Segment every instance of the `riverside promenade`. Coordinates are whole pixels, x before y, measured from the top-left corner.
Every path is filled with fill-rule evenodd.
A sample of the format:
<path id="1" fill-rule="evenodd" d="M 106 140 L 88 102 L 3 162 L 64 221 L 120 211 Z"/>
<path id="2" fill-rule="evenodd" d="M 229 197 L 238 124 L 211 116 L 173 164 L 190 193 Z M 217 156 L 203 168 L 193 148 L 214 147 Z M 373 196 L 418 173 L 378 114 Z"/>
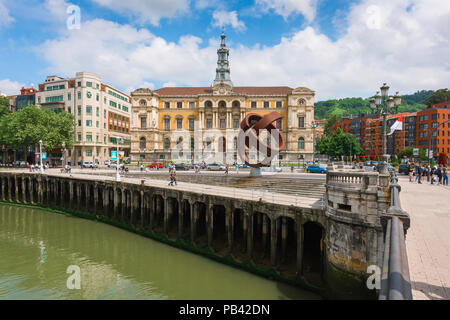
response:
<path id="1" fill-rule="evenodd" d="M 410 183 L 407 177 L 402 176 L 399 181 L 402 188 L 400 197 L 403 209 L 409 213 L 412 227 L 407 231 L 406 242 L 413 297 L 416 300 L 450 300 L 450 187 L 431 185 L 425 181 L 424 184 Z"/>

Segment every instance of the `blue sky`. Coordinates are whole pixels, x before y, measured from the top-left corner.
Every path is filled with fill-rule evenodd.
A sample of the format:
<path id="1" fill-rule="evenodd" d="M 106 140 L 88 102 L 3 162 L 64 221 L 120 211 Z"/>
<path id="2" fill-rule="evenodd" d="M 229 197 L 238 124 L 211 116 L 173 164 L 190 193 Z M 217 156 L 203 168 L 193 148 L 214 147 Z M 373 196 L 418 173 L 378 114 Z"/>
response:
<path id="1" fill-rule="evenodd" d="M 450 19 L 450 5 L 438 0 L 251 0 L 244 1 L 230 0 L 78 0 L 0 0 L 0 92 L 11 94 L 23 85 L 35 87 L 49 75 L 73 76 L 76 71 L 97 72 L 106 82 L 128 92 L 139 87 L 147 87 L 209 85 L 214 77 L 216 51 L 222 24 L 225 28 L 228 46 L 231 50 L 231 74 L 234 85 L 273 85 L 306 86 L 316 91 L 319 99 L 350 96 L 366 96 L 374 93 L 382 82 L 388 82 L 396 89 L 408 93 L 421 89 L 435 89 L 448 86 L 450 70 L 448 59 Z M 65 26 L 69 15 L 66 11 L 69 5 L 77 5 L 81 11 L 80 30 L 70 30 Z"/>

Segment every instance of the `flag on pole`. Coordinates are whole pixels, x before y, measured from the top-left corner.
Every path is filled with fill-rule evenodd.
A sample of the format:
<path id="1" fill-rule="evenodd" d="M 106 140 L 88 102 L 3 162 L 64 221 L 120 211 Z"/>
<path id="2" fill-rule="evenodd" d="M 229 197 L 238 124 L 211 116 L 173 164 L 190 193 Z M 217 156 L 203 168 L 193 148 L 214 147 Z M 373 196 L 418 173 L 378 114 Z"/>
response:
<path id="1" fill-rule="evenodd" d="M 403 127 L 402 122 L 403 122 L 402 117 L 401 115 L 400 118 L 391 126 L 391 130 L 389 134 L 387 135 L 392 135 L 394 132 L 398 130 L 401 131 Z"/>

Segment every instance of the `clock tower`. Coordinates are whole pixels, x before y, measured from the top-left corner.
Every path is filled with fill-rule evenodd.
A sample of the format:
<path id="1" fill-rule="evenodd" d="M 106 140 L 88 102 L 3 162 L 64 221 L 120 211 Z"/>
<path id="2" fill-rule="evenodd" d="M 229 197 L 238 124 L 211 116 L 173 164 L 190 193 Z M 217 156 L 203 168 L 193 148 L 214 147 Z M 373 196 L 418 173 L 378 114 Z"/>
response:
<path id="1" fill-rule="evenodd" d="M 225 43 L 226 36 L 224 32 L 222 32 L 221 37 L 221 43 L 220 47 L 217 51 L 218 55 L 218 59 L 216 71 L 216 77 L 214 81 L 213 86 L 220 84 L 226 84 L 232 87 L 233 85 L 230 75 L 230 70 L 228 58 L 229 56 L 229 50 L 226 46 L 226 41 Z"/>

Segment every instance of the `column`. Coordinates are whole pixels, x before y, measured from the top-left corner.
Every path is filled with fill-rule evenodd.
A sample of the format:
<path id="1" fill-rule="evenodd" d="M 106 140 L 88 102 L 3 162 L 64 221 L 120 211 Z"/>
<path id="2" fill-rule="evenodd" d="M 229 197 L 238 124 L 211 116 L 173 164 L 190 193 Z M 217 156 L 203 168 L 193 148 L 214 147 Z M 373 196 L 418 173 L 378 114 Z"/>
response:
<path id="1" fill-rule="evenodd" d="M 8 195 L 8 201 L 11 202 L 12 202 L 12 190 L 11 185 L 13 178 L 8 176 L 6 179 L 8 179 L 8 191 L 7 189 Z"/>
<path id="2" fill-rule="evenodd" d="M 168 235 L 168 228 L 169 212 L 170 202 L 169 198 L 165 198 L 164 213 L 164 234 L 167 235 Z"/>
<path id="3" fill-rule="evenodd" d="M 258 216 L 261 217 L 262 215 L 262 233 L 263 251 L 263 257 L 267 256 L 266 255 L 267 242 L 268 234 L 268 220 L 269 218 L 264 214 Z M 258 221 L 258 230 L 260 225 L 259 222 L 259 218 Z"/>
<path id="4" fill-rule="evenodd" d="M 121 212 L 121 216 L 120 220 L 123 222 L 124 222 L 125 214 L 126 216 L 127 204 L 126 206 L 127 201 L 126 197 L 126 193 L 124 189 L 121 189 L 121 195 L 122 193 L 121 201 L 122 199 Z"/>
<path id="5" fill-rule="evenodd" d="M 253 213 L 251 209 L 246 209 L 244 210 L 245 218 L 246 216 L 248 226 L 246 227 L 248 228 L 247 233 L 247 258 L 252 261 L 253 241 L 253 234 L 254 230 L 253 221 Z"/>
<path id="6" fill-rule="evenodd" d="M 181 201 L 177 199 L 178 203 L 178 239 L 181 240 L 183 236 L 183 232 L 184 216 L 183 204 L 185 203 L 182 199 Z"/>
<path id="7" fill-rule="evenodd" d="M 282 237 L 282 251 L 281 262 L 283 263 L 285 260 L 286 254 L 287 236 L 287 226 L 286 217 L 282 217 L 281 235 Z"/>
<path id="8" fill-rule="evenodd" d="M 119 202 L 119 190 L 116 188 L 114 188 L 114 202 L 113 215 L 115 220 L 117 220 L 119 214 L 118 210 Z"/>
<path id="9" fill-rule="evenodd" d="M 26 198 L 26 183 L 25 178 L 23 175 L 21 180 L 22 186 L 22 203 L 27 203 Z"/>
<path id="10" fill-rule="evenodd" d="M 17 178 L 18 177 L 14 176 L 15 184 L 15 202 L 19 202 L 19 194 L 18 187 Z"/>
<path id="11" fill-rule="evenodd" d="M 197 214 L 198 206 L 195 205 L 195 203 L 190 201 L 189 203 L 190 205 L 190 218 L 191 230 L 190 239 L 192 244 L 195 245 L 196 230 Z"/>
<path id="12" fill-rule="evenodd" d="M 207 227 L 207 236 L 208 248 L 212 251 L 214 251 L 213 246 L 212 248 L 213 234 L 213 212 L 214 210 L 213 205 L 209 205 L 211 204 L 207 205 L 206 219 Z"/>
<path id="13" fill-rule="evenodd" d="M 135 194 L 134 190 L 131 189 L 128 193 L 129 195 L 128 200 L 129 200 L 128 204 L 128 208 L 129 208 L 128 212 L 130 216 L 129 223 L 130 225 L 135 226 L 136 208 Z"/>
<path id="14" fill-rule="evenodd" d="M 0 177 L 1 185 L 1 196 L 0 200 L 5 201 L 5 181 L 6 179 L 2 177 Z"/>
<path id="15" fill-rule="evenodd" d="M 149 229 L 152 230 L 153 230 L 154 222 L 154 217 L 157 213 L 156 206 L 156 202 L 157 202 L 154 198 L 153 194 L 150 194 L 149 199 L 149 204 L 148 208 L 150 209 Z"/>
<path id="16" fill-rule="evenodd" d="M 145 221 L 145 213 L 146 207 L 144 191 L 142 189 L 140 192 L 140 201 L 141 205 L 140 210 L 140 214 L 141 220 L 140 218 L 141 223 L 140 228 L 143 229 L 144 229 Z"/>
<path id="17" fill-rule="evenodd" d="M 74 193 L 73 182 L 71 181 L 69 181 L 69 209 L 72 209 L 73 201 L 73 191 Z"/>
<path id="18" fill-rule="evenodd" d="M 233 231 L 234 227 L 233 222 L 233 215 L 234 213 L 231 207 L 226 207 L 226 228 L 227 232 L 228 248 L 228 254 L 231 254 L 233 245 Z"/>
<path id="19" fill-rule="evenodd" d="M 303 218 L 302 213 L 300 213 L 297 217 L 296 221 L 297 239 L 297 275 L 301 274 L 302 265 L 302 261 L 303 247 L 302 249 L 303 241 L 303 228 L 302 230 Z"/>
<path id="20" fill-rule="evenodd" d="M 271 219 L 271 245 L 270 256 L 271 266 L 274 267 L 275 267 L 276 263 L 277 249 L 277 224 L 279 223 L 279 219 Z"/>
<path id="21" fill-rule="evenodd" d="M 97 212 L 98 204 L 98 185 L 96 184 L 94 184 L 94 193 L 93 197 L 94 201 L 94 214 L 98 213 Z M 91 196 L 92 198 L 92 195 Z"/>
<path id="22" fill-rule="evenodd" d="M 65 182 L 66 184 L 65 180 L 60 180 L 60 205 L 63 209 L 64 208 L 66 204 L 64 195 L 65 191 Z"/>
<path id="23" fill-rule="evenodd" d="M 110 200 L 109 197 L 110 197 L 109 188 L 106 186 L 105 186 L 102 191 L 103 193 L 103 211 L 102 215 L 106 216 L 107 217 L 109 216 L 108 213 L 110 205 L 109 207 Z"/>

